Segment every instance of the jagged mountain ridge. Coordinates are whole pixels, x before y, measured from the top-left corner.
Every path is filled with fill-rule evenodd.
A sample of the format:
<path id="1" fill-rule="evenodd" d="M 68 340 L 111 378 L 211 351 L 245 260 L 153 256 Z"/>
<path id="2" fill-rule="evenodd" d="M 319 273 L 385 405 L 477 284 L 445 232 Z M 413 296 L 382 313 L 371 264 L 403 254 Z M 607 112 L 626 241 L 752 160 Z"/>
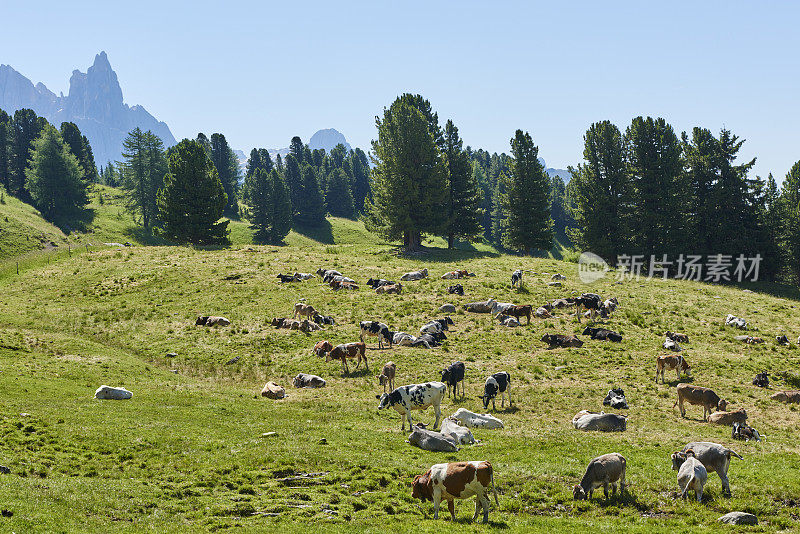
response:
<path id="1" fill-rule="evenodd" d="M 127 133 L 137 127 L 145 131 L 150 130 L 162 139 L 166 147 L 174 145 L 176 141 L 167 124 L 156 119 L 143 107 L 138 105 L 130 106 L 124 103 L 122 91 L 116 74 L 112 68 L 105 52 L 100 52 L 95 58 L 92 66 L 88 68 L 86 73 L 74 70 L 70 79 L 69 95 L 57 95 L 41 83 L 34 84 L 27 78 L 9 65 L 0 65 L 0 108 L 11 114 L 18 109 L 30 108 L 58 128 L 62 122 L 74 122 L 90 141 L 97 166 L 105 165 L 109 161 L 121 160 L 122 143 Z"/>

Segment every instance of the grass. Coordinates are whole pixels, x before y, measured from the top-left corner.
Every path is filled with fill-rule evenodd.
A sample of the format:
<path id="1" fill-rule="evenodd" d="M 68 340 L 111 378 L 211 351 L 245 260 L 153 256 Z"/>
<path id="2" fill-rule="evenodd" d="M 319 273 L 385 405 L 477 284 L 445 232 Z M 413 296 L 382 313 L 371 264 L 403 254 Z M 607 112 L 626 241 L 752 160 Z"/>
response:
<path id="1" fill-rule="evenodd" d="M 0 475 L 0 507 L 14 513 L 0 519 L 0 530 L 22 532 L 85 531 L 171 531 L 262 530 L 275 526 L 295 531 L 453 531 L 449 521 L 430 519 L 433 506 L 411 501 L 409 480 L 436 462 L 485 458 L 493 463 L 500 496 L 499 510 L 493 505 L 489 530 L 526 531 L 616 529 L 635 532 L 722 531 L 715 518 L 735 509 L 758 514 L 762 531 L 796 530 L 800 516 L 798 410 L 769 400 L 774 390 L 796 386 L 800 351 L 771 341 L 782 331 L 794 340 L 800 331 L 796 294 L 767 285 L 754 292 L 687 282 L 603 280 L 589 287 L 579 283 L 574 263 L 507 256 L 488 250 L 431 250 L 408 258 L 360 231 L 357 222 L 333 220 L 331 245 L 311 230 L 290 234 L 287 247 L 241 245 L 207 252 L 184 247 L 98 249 L 25 266 L 20 273 L 0 276 L 0 464 L 10 467 L 11 475 Z M 310 351 L 316 341 L 346 342 L 358 339 L 357 321 L 380 318 L 394 329 L 415 332 L 444 302 L 459 304 L 487 298 L 533 304 L 588 289 L 619 298 L 622 307 L 606 326 L 624 334 L 621 345 L 588 340 L 582 349 L 547 350 L 539 340 L 543 333 L 580 333 L 584 327 L 565 314 L 516 329 L 501 328 L 487 315 L 455 313 L 453 330 L 443 348 L 378 350 L 368 339 L 370 368 L 341 377 L 341 365 L 319 359 Z M 483 443 L 449 454 L 423 452 L 406 444 L 397 412 L 377 412 L 375 371 L 388 359 L 398 364 L 398 385 L 438 379 L 440 369 L 458 358 L 467 364 L 467 398 L 444 402 L 445 415 L 462 406 L 477 412 L 484 377 L 501 369 L 511 372 L 514 409 L 500 411 L 506 430 L 473 432 Z M 750 423 L 768 438 L 761 444 L 731 442 L 729 429 L 702 423 L 696 406 L 682 420 L 673 408 L 676 381 L 656 385 L 654 360 L 667 329 L 686 332 L 692 340 L 684 353 L 693 366 L 695 384 L 709 386 L 750 415 Z M 703 439 L 727 444 L 746 458 L 731 465 L 732 498 L 723 498 L 718 477 L 710 474 L 704 504 L 676 500 L 677 483 L 668 456 L 689 441 Z M 401 296 L 376 295 L 373 291 L 333 292 L 317 280 L 296 284 L 278 284 L 277 272 L 312 271 L 325 265 L 363 282 L 370 277 L 397 279 L 403 272 L 428 266 L 432 278 L 405 284 Z M 621 499 L 574 502 L 570 493 L 591 458 L 613 450 L 627 456 L 630 494 Z M 580 409 L 600 410 L 605 393 L 613 386 L 624 387 L 630 405 L 628 431 L 617 434 L 580 433 L 569 422 Z M 272 316 L 286 316 L 300 297 L 339 322 L 310 336 L 268 327 Z M 734 342 L 737 332 L 721 325 L 727 312 L 744 317 L 769 341 L 761 347 Z M 448 296 L 441 273 L 463 267 L 478 275 L 463 282 L 465 297 Z M 131 401 L 95 401 L 91 395 L 100 384 L 123 385 L 135 394 Z M 322 390 L 294 390 L 290 379 L 299 372 L 318 374 L 329 382 Z M 210 329 L 193 326 L 197 314 L 220 314 L 232 319 L 230 328 Z M 288 399 L 268 402 L 257 395 L 268 379 L 287 386 Z M 508 275 L 518 266 L 541 274 L 526 277 L 526 293 L 510 291 Z M 766 368 L 775 383 L 769 391 L 750 386 L 753 375 Z M 473 512 L 472 500 L 456 504 L 460 529 Z M 562 290 L 545 285 L 555 271 L 568 276 Z M 104 239 L 125 233 L 124 224 L 95 232 Z M 114 219 L 113 204 L 104 203 L 102 219 Z M 236 221 L 231 228 L 243 236 L 245 223 Z M 431 423 L 431 409 L 416 418 Z M 292 478 L 301 473 L 323 473 L 311 478 Z"/>
<path id="2" fill-rule="evenodd" d="M 29 252 L 66 244 L 67 239 L 63 232 L 43 219 L 37 210 L 31 206 L 7 194 L 0 185 L 0 191 L 3 201 L 0 205 L 0 260 L 17 257 Z"/>

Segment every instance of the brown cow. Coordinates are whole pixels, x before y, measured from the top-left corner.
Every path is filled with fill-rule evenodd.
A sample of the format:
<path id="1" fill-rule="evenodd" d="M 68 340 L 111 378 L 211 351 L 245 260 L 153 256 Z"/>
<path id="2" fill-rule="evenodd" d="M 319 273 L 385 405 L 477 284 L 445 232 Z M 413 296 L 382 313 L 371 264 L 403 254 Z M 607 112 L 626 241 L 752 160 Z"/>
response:
<path id="1" fill-rule="evenodd" d="M 315 354 L 319 357 L 324 357 L 325 353 L 329 352 L 333 349 L 333 345 L 327 340 L 323 340 L 316 343 L 313 350 Z"/>
<path id="2" fill-rule="evenodd" d="M 527 317 L 527 323 L 529 325 L 532 311 L 532 305 L 515 305 L 505 309 L 499 313 L 494 317 L 496 318 L 502 315 L 506 315 L 515 317 L 519 319 L 522 317 Z"/>
<path id="3" fill-rule="evenodd" d="M 326 353 L 326 362 L 332 360 L 342 360 L 343 370 L 345 374 L 349 373 L 347 362 L 348 358 L 357 360 L 356 370 L 360 365 L 362 358 L 365 363 L 365 367 L 368 371 L 368 363 L 365 355 L 366 345 L 364 342 L 351 342 L 353 343 L 342 344 L 338 345 Z"/>
<path id="4" fill-rule="evenodd" d="M 746 411 L 742 408 L 739 409 L 734 411 L 726 411 L 716 412 L 709 415 L 708 420 L 711 423 L 727 426 L 731 426 L 735 423 L 746 424 L 747 415 Z"/>
<path id="5" fill-rule="evenodd" d="M 392 362 L 387 362 L 383 367 L 380 375 L 375 376 L 379 381 L 379 385 L 382 385 L 384 389 L 384 393 L 386 393 L 386 389 L 388 385 L 390 391 L 394 390 L 394 381 L 396 373 L 396 365 Z"/>
<path id="6" fill-rule="evenodd" d="M 558 334 L 546 334 L 541 339 L 541 341 L 548 343 L 551 348 L 556 347 L 582 347 L 583 341 L 579 339 L 574 335 L 569 336 Z"/>
<path id="7" fill-rule="evenodd" d="M 664 333 L 666 337 L 676 342 L 687 343 L 689 342 L 689 338 L 687 334 L 675 332 L 668 331 Z"/>
<path id="8" fill-rule="evenodd" d="M 724 411 L 727 406 L 727 402 L 719 397 L 713 390 L 707 388 L 684 383 L 677 386 L 677 399 L 673 407 L 679 406 L 681 417 L 685 417 L 685 413 L 684 402 L 695 405 L 702 405 L 704 410 L 703 416 L 703 420 L 707 421 L 710 414 L 715 410 Z"/>
<path id="9" fill-rule="evenodd" d="M 354 283 L 345 281 L 334 281 L 336 280 L 330 282 L 330 287 L 334 290 L 345 289 L 356 290 L 360 289 L 358 285 Z"/>
<path id="10" fill-rule="evenodd" d="M 800 390 L 795 390 L 791 391 L 784 391 L 775 393 L 770 397 L 774 400 L 785 403 L 800 403 Z"/>
<path id="11" fill-rule="evenodd" d="M 487 494 L 491 484 L 497 506 L 499 504 L 493 478 L 493 469 L 491 463 L 487 461 L 472 461 L 435 464 L 422 475 L 416 475 L 412 483 L 412 498 L 433 501 L 434 509 L 434 519 L 438 519 L 438 513 L 440 504 L 443 499 L 447 501 L 452 520 L 455 521 L 454 504 L 454 499 L 464 499 L 475 496 L 476 500 L 475 513 L 472 520 L 475 521 L 481 508 L 483 509 L 483 522 L 487 524 L 490 503 Z"/>
<path id="12" fill-rule="evenodd" d="M 313 306 L 306 304 L 300 303 L 296 303 L 294 307 L 294 311 L 293 318 L 297 318 L 298 315 L 302 317 L 313 318 L 317 313 Z"/>
<path id="13" fill-rule="evenodd" d="M 395 284 L 385 285 L 377 287 L 375 290 L 377 294 L 381 294 L 385 293 L 390 294 L 401 294 L 402 290 L 402 286 L 399 282 Z"/>
<path id="14" fill-rule="evenodd" d="M 681 373 L 685 372 L 687 376 L 691 376 L 691 367 L 683 356 L 678 354 L 674 355 L 665 355 L 657 356 L 657 371 L 655 381 L 657 382 L 660 373 L 662 379 L 662 383 L 664 383 L 664 374 L 665 370 L 675 370 L 677 374 L 677 379 L 680 380 Z"/>

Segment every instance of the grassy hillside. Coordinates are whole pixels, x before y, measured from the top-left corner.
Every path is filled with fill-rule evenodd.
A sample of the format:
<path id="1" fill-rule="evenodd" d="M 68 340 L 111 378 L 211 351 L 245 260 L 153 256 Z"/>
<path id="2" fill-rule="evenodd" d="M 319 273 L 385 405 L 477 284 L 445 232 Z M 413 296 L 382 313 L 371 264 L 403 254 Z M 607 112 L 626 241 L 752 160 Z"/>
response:
<path id="1" fill-rule="evenodd" d="M 76 255 L 0 280 L 0 464 L 10 467 L 11 475 L 0 475 L 0 507 L 14 514 L 0 519 L 1 530 L 23 532 L 124 530 L 191 531 L 234 528 L 256 532 L 274 526 L 295 531 L 453 531 L 449 521 L 430 519 L 432 506 L 411 501 L 409 481 L 435 462 L 482 459 L 492 461 L 500 495 L 499 511 L 493 504 L 491 531 L 622 530 L 635 532 L 722 531 L 715 518 L 734 509 L 758 514 L 763 532 L 796 530 L 800 522 L 798 408 L 772 402 L 768 396 L 778 389 L 799 387 L 800 350 L 775 345 L 773 336 L 785 331 L 793 341 L 800 332 L 797 300 L 694 283 L 605 279 L 589 287 L 578 283 L 574 265 L 546 259 L 525 259 L 486 252 L 435 250 L 412 259 L 395 256 L 387 245 L 313 245 L 296 236 L 297 246 L 198 251 L 182 247 L 137 247 Z M 429 351 L 409 347 L 377 350 L 374 339 L 367 340 L 369 368 L 342 377 L 340 364 L 319 359 L 310 350 L 318 340 L 357 341 L 359 320 L 380 319 L 394 329 L 415 332 L 447 301 L 457 305 L 487 298 L 535 304 L 589 289 L 620 299 L 620 309 L 605 325 L 624 334 L 622 344 L 587 340 L 582 349 L 548 350 L 538 339 L 545 333 L 581 333 L 583 326 L 565 313 L 515 329 L 500 328 L 489 316 L 457 312 L 445 346 Z M 483 443 L 449 454 L 423 452 L 406 444 L 396 411 L 376 411 L 376 371 L 389 359 L 398 365 L 397 385 L 437 379 L 442 368 L 456 359 L 467 363 L 466 398 L 443 403 L 445 416 L 461 406 L 483 412 L 477 399 L 486 375 L 503 369 L 511 372 L 514 407 L 496 414 L 507 424 L 504 430 L 473 432 Z M 749 414 L 751 423 L 767 438 L 763 443 L 732 442 L 729 429 L 700 422 L 701 409 L 689 407 L 687 420 L 672 409 L 677 381 L 669 374 L 665 385 L 652 381 L 664 330 L 685 331 L 692 340 L 684 353 L 694 369 L 693 383 L 710 387 Z M 731 463 L 732 498 L 722 497 L 718 476 L 710 474 L 703 504 L 677 500 L 675 472 L 670 470 L 669 454 L 689 441 L 703 439 L 726 444 L 746 458 Z M 333 292 L 316 279 L 300 284 L 278 284 L 277 272 L 312 271 L 321 266 L 336 268 L 362 282 L 373 275 L 396 279 L 405 271 L 428 266 L 432 278 L 406 284 L 401 296 L 376 295 L 373 291 Z M 623 498 L 575 503 L 570 493 L 591 458 L 613 450 L 627 456 L 630 493 Z M 631 409 L 626 433 L 582 433 L 572 428 L 571 417 L 582 408 L 597 411 L 611 386 L 624 387 Z M 311 336 L 271 328 L 270 318 L 287 315 L 300 297 L 339 322 Z M 739 333 L 721 324 L 727 312 L 746 317 L 768 341 L 765 345 L 744 345 L 732 339 Z M 478 274 L 464 282 L 466 296 L 453 298 L 439 275 L 458 266 Z M 125 386 L 135 394 L 131 401 L 95 401 L 91 396 L 100 384 Z M 294 390 L 290 379 L 299 372 L 318 374 L 329 382 L 322 390 Z M 524 293 L 509 290 L 509 272 L 520 266 L 543 274 L 528 277 Z M 273 402 L 257 396 L 267 379 L 287 386 L 288 399 Z M 231 327 L 214 329 L 193 326 L 197 314 L 219 314 L 231 318 Z M 766 368 L 774 379 L 773 390 L 751 386 L 752 376 Z M 569 277 L 562 290 L 546 286 L 553 271 Z M 471 501 L 456 503 L 459 523 L 472 516 Z M 431 409 L 415 418 L 432 424 Z M 292 478 L 303 473 L 320 473 L 312 478 Z"/>
<path id="2" fill-rule="evenodd" d="M 18 256 L 37 250 L 63 245 L 67 242 L 66 236 L 58 228 L 44 220 L 37 210 L 9 195 L 0 186 L 0 194 L 4 200 L 0 205 L 0 260 Z"/>

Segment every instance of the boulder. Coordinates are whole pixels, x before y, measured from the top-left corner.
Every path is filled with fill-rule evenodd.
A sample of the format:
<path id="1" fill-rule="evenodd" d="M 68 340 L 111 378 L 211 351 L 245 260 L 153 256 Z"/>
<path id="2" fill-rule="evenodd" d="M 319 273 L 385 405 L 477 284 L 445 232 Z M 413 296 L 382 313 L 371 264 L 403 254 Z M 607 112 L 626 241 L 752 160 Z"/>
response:
<path id="1" fill-rule="evenodd" d="M 452 304 L 445 304 L 441 306 L 440 306 L 438 310 L 438 312 L 443 313 L 455 313 L 456 311 L 456 307 Z"/>
<path id="2" fill-rule="evenodd" d="M 724 515 L 717 519 L 718 521 L 723 523 L 737 525 L 757 525 L 758 521 L 756 516 L 752 514 L 744 512 L 735 511 Z"/>
<path id="3" fill-rule="evenodd" d="M 279 399 L 283 399 L 285 396 L 285 388 L 271 381 L 267 382 L 261 392 L 261 396 L 264 397 L 275 400 Z"/>
<path id="4" fill-rule="evenodd" d="M 95 398 L 102 400 L 126 400 L 132 398 L 132 393 L 123 387 L 113 387 L 105 385 L 101 385 L 95 392 Z"/>

